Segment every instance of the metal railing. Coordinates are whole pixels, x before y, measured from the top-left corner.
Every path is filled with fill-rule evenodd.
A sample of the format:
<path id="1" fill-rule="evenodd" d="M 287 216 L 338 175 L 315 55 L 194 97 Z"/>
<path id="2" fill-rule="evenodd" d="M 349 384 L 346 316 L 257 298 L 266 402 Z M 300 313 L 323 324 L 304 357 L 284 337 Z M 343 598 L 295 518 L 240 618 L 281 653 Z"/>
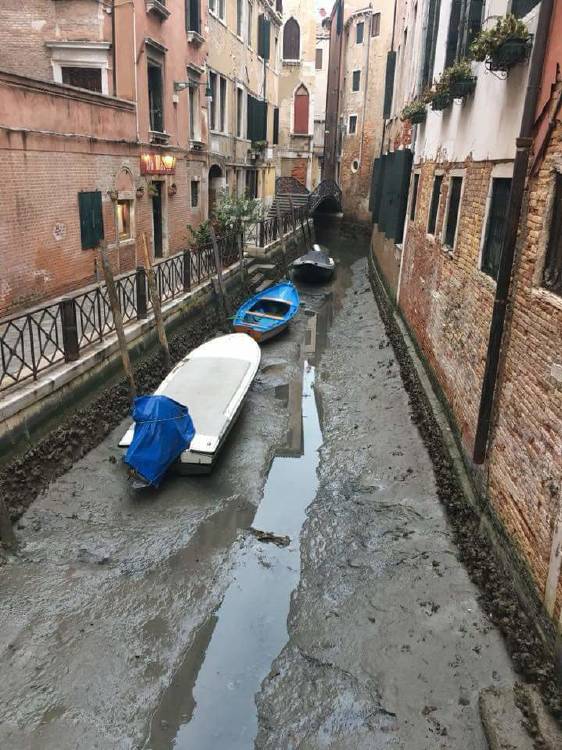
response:
<path id="1" fill-rule="evenodd" d="M 286 235 L 296 231 L 299 225 L 301 226 L 308 220 L 309 216 L 308 211 L 306 207 L 299 207 L 290 212 L 286 212 L 279 217 L 273 216 L 262 220 L 254 224 L 248 225 L 245 230 L 245 237 L 246 243 L 262 248 L 267 247 L 280 239 L 282 235 Z"/>
<path id="2" fill-rule="evenodd" d="M 27 379 L 36 380 L 43 371 L 55 364 L 78 360 L 84 349 L 101 341 L 116 329 L 105 284 L 97 284 L 75 294 L 7 319 L 0 320 L 0 392 Z M 156 262 L 154 268 L 160 301 L 166 302 L 187 292 L 210 278 L 217 272 L 213 247 L 211 243 L 200 247 L 187 249 L 180 253 Z M 139 267 L 133 272 L 115 278 L 124 323 L 147 318 L 150 307 L 145 267 Z M 243 245 L 241 234 L 231 234 L 217 240 L 222 267 L 227 268 L 238 262 Z"/>

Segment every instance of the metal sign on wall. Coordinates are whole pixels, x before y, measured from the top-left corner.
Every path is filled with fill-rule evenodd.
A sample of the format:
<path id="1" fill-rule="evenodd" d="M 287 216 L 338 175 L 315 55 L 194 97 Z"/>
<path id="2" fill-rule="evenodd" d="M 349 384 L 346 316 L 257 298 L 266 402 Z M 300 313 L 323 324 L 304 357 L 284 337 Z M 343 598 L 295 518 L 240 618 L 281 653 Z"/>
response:
<path id="1" fill-rule="evenodd" d="M 161 154 L 147 153 L 141 155 L 141 175 L 171 175 L 175 174 L 176 162 L 176 156 L 169 154 Z"/>

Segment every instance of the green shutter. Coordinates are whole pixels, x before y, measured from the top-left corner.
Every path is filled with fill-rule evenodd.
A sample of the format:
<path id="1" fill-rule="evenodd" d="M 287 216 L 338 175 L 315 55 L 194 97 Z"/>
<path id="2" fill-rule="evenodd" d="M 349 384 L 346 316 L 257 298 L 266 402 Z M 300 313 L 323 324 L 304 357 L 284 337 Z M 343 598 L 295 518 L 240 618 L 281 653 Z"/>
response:
<path id="1" fill-rule="evenodd" d="M 382 196 L 380 200 L 380 206 L 378 226 L 380 231 L 384 231 L 386 237 L 397 243 L 402 241 L 407 207 L 408 195 L 413 155 L 410 150 L 406 149 L 390 153 L 382 157 L 384 166 L 382 178 L 377 186 L 377 190 L 382 190 Z"/>
<path id="2" fill-rule="evenodd" d="M 378 223 L 380 229 L 381 206 L 384 184 L 384 180 L 386 160 L 386 156 L 382 156 L 374 160 L 372 180 L 371 199 L 371 206 L 370 206 L 373 216 L 373 223 Z"/>
<path id="3" fill-rule="evenodd" d="M 279 108 L 274 108 L 273 121 L 273 144 L 276 145 L 279 143 Z"/>
<path id="4" fill-rule="evenodd" d="M 270 58 L 270 40 L 271 24 L 270 20 L 266 18 L 265 14 L 260 14 L 258 21 L 258 53 L 261 58 L 268 61 Z"/>
<path id="5" fill-rule="evenodd" d="M 386 77 L 385 82 L 385 92 L 383 110 L 383 119 L 390 119 L 392 106 L 396 59 L 396 51 L 389 51 L 387 55 Z"/>
<path id="6" fill-rule="evenodd" d="M 102 206 L 102 196 L 100 191 L 94 191 L 92 192 L 82 192 L 78 194 L 80 223 L 81 241 L 82 249 L 91 249 L 97 247 L 99 243 L 104 237 Z"/>

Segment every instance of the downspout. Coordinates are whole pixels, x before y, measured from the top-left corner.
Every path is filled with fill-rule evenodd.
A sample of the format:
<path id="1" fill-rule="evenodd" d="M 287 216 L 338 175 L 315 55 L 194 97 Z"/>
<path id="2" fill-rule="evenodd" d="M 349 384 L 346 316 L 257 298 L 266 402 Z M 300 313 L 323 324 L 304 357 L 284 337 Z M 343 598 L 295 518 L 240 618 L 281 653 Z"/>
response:
<path id="1" fill-rule="evenodd" d="M 370 5 L 371 8 L 370 23 L 368 30 L 368 40 L 366 56 L 366 72 L 364 86 L 364 88 L 362 122 L 359 156 L 360 171 L 362 171 L 362 157 L 364 142 L 366 109 L 370 67 L 370 52 L 372 35 L 370 26 L 373 22 L 373 15 L 372 6 Z"/>
<path id="2" fill-rule="evenodd" d="M 532 137 L 542 73 L 548 39 L 554 0 L 542 0 L 538 18 L 538 23 L 536 31 L 519 137 L 516 141 L 516 152 L 510 196 L 506 220 L 506 229 L 498 272 L 494 305 L 490 329 L 486 363 L 483 381 L 473 456 L 475 464 L 482 464 L 486 457 L 498 373 L 501 357 L 501 349 L 508 303 L 522 205 L 531 148 L 533 142 Z"/>
<path id="3" fill-rule="evenodd" d="M 112 40 L 112 78 L 113 96 L 117 96 L 117 82 L 116 59 L 115 25 L 115 20 L 116 0 L 112 0 L 111 16 Z"/>

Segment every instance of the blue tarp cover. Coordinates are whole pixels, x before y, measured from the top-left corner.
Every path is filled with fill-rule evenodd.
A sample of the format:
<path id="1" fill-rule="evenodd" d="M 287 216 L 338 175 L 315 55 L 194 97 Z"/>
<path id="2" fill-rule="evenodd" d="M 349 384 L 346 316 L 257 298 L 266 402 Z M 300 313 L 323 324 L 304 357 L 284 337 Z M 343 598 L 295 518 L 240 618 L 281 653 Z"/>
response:
<path id="1" fill-rule="evenodd" d="M 195 429 L 187 407 L 165 396 L 154 395 L 138 397 L 134 400 L 133 415 L 135 426 L 133 439 L 124 458 L 125 463 L 152 485 L 157 487 L 169 467 L 189 446 L 195 434 Z"/>

